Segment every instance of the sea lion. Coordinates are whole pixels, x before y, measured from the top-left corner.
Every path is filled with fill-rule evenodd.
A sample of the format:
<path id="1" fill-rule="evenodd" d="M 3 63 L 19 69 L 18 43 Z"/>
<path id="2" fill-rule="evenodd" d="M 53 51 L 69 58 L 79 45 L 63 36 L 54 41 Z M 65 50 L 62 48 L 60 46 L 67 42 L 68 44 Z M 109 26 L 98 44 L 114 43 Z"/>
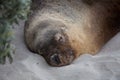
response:
<path id="1" fill-rule="evenodd" d="M 81 55 L 86 53 L 94 55 L 94 54 L 98 53 L 103 46 L 107 42 L 115 35 L 120 31 L 120 0 L 32 0 L 31 8 L 31 12 L 29 14 L 28 19 L 25 24 L 25 31 L 24 29 L 25 40 L 26 44 L 29 49 L 30 50 L 43 56 L 48 63 L 52 66 L 62 66 L 70 64 L 72 61 Z"/>

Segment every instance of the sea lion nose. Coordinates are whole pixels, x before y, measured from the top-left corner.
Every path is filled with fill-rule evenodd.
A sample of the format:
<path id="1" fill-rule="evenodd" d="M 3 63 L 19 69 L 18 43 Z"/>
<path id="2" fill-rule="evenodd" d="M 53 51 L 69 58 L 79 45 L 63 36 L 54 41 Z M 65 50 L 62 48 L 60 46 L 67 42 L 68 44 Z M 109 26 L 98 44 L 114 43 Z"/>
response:
<path id="1" fill-rule="evenodd" d="M 50 57 L 51 63 L 58 65 L 61 63 L 60 59 L 58 54 L 55 54 Z"/>

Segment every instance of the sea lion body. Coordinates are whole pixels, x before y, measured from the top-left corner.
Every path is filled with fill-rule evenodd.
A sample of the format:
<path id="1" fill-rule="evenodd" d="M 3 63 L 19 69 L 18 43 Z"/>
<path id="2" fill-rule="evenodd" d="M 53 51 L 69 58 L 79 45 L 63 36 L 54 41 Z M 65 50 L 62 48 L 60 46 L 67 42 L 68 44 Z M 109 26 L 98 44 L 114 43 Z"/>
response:
<path id="1" fill-rule="evenodd" d="M 27 45 L 30 50 L 39 54 L 43 56 L 50 65 L 55 66 L 62 66 L 70 64 L 71 62 L 79 56 L 86 53 L 93 54 L 95 54 L 99 52 L 99 51 L 107 41 L 108 41 L 116 34 L 120 31 L 120 1 L 118 0 L 33 0 L 32 2 L 31 9 L 31 13 L 30 13 L 25 25 L 25 41 Z"/>

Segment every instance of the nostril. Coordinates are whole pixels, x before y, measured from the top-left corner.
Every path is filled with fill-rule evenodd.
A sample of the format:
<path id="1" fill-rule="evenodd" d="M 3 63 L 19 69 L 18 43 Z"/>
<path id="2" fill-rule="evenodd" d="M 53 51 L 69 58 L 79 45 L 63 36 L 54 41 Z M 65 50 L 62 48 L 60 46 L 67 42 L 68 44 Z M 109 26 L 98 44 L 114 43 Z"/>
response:
<path id="1" fill-rule="evenodd" d="M 51 56 L 51 61 L 56 64 L 60 64 L 61 62 L 58 55 L 56 54 L 55 54 Z"/>

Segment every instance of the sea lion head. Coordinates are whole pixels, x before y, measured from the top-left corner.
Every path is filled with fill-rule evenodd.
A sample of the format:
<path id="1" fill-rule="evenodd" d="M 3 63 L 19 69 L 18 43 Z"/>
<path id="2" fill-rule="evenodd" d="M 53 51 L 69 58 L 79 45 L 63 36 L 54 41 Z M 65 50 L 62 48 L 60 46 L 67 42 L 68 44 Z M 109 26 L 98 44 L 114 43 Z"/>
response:
<path id="1" fill-rule="evenodd" d="M 52 66 L 62 66 L 70 64 L 74 59 L 75 58 L 74 51 L 73 49 L 72 51 L 71 45 L 70 47 L 68 39 L 67 35 L 66 35 L 62 33 L 56 33 L 50 41 L 49 44 L 45 45 L 41 48 L 40 47 L 40 52 L 43 54 L 40 54 L 44 57 L 48 64 L 50 64 Z"/>
<path id="2" fill-rule="evenodd" d="M 56 26 L 57 24 L 57 28 L 50 27 L 51 25 L 51 24 L 48 24 L 47 27 L 45 27 L 45 29 L 40 30 L 42 31 L 37 31 L 36 35 L 37 34 L 36 36 L 35 34 L 36 38 L 35 36 L 36 40 L 35 38 L 36 46 L 36 50 L 39 54 L 43 56 L 49 65 L 50 64 L 52 66 L 62 66 L 70 64 L 75 58 L 75 52 L 71 47 L 68 36 L 67 35 L 63 29 L 61 29 L 61 25 L 59 25 L 60 22 L 56 24 L 55 23 L 54 21 L 54 25 L 52 24 L 53 25 L 51 26 Z M 45 20 L 46 23 L 44 23 L 45 24 L 47 24 L 47 20 L 46 22 Z M 41 23 L 39 26 L 40 28 Z M 42 24 L 43 25 L 43 23 Z"/>

